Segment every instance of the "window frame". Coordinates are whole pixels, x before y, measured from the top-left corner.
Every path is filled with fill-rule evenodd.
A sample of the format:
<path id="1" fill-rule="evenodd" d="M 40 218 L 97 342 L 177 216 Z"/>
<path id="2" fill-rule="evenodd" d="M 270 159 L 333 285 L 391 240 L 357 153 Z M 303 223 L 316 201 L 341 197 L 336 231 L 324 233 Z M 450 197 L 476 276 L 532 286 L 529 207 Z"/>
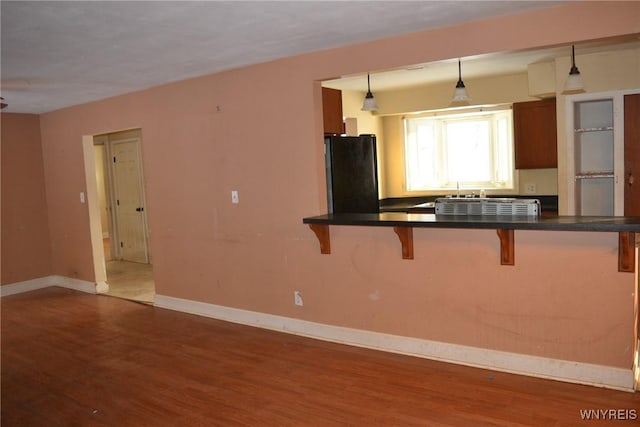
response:
<path id="1" fill-rule="evenodd" d="M 405 191 L 409 193 L 441 192 L 464 189 L 498 191 L 504 193 L 512 193 L 517 187 L 515 165 L 513 122 L 512 104 L 500 105 L 450 110 L 442 110 L 429 112 L 403 117 L 403 124 L 405 184 Z M 447 150 L 450 144 L 443 142 L 447 123 L 477 121 L 479 117 L 483 118 L 490 123 L 489 157 L 491 178 L 487 181 L 470 181 L 460 182 L 451 180 L 451 171 L 447 170 Z M 427 142 L 419 146 L 418 137 L 418 127 L 421 123 L 425 127 L 431 127 L 431 143 Z M 416 182 L 413 169 L 420 167 L 431 167 L 433 171 L 430 178 L 425 179 L 423 174 L 422 183 Z M 430 150 L 433 157 L 425 162 L 416 153 L 421 150 Z M 500 161 L 505 167 L 499 170 L 494 166 Z M 502 142 L 496 140 L 498 134 L 502 134 Z"/>

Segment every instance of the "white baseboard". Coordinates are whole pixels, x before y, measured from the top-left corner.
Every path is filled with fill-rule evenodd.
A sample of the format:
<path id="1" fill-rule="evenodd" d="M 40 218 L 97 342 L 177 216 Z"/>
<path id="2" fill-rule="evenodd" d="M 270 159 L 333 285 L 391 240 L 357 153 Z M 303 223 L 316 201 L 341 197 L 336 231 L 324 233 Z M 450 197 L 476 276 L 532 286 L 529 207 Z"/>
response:
<path id="1" fill-rule="evenodd" d="M 95 286 L 95 292 L 93 293 L 108 293 L 109 291 L 109 284 L 106 282 L 97 282 Z"/>
<path id="2" fill-rule="evenodd" d="M 6 285 L 0 286 L 0 297 L 3 297 L 53 286 L 63 287 L 88 293 L 96 294 L 96 284 L 82 280 L 53 275 L 44 277 Z"/>
<path id="3" fill-rule="evenodd" d="M 632 370 L 606 366 L 561 360 L 446 343 L 335 326 L 216 305 L 161 295 L 156 295 L 154 305 L 159 307 L 282 332 L 333 342 L 425 358 L 474 367 L 562 381 L 628 391 L 634 391 L 634 374 Z"/>
<path id="4" fill-rule="evenodd" d="M 0 286 L 0 297 L 2 297 L 35 290 L 44 288 L 54 286 L 52 278 L 55 276 L 48 276 L 40 278 L 24 281 L 6 285 Z"/>
<path id="5" fill-rule="evenodd" d="M 70 278 L 62 276 L 54 276 L 54 286 L 63 287 L 87 293 L 96 294 L 96 283 L 94 283 L 82 280 Z"/>

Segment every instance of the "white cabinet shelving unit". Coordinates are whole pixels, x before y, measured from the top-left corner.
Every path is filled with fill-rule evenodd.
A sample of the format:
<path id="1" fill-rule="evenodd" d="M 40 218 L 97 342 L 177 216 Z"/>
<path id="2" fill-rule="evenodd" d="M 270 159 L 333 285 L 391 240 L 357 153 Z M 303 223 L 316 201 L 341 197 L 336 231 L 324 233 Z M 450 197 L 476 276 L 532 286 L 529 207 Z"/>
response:
<path id="1" fill-rule="evenodd" d="M 623 94 L 584 94 L 567 97 L 568 140 L 569 180 L 569 214 L 584 216 L 604 216 L 623 215 L 623 183 L 617 178 L 623 176 L 624 158 L 623 134 L 622 130 Z"/>

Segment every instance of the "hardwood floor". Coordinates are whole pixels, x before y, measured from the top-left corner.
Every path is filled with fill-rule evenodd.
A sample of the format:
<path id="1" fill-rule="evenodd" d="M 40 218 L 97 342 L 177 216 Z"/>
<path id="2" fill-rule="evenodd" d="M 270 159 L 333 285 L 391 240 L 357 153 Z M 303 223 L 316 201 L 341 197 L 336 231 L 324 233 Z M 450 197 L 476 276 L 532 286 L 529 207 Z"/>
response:
<path id="1" fill-rule="evenodd" d="M 59 288 L 50 288 L 2 298 L 1 325 L 1 426 L 374 426 L 542 426 L 609 425 L 607 421 L 581 421 L 580 410 L 619 410 L 616 417 L 637 418 L 610 422 L 614 425 L 638 425 L 640 394 L 575 385 L 496 372 L 324 342 L 161 309 L 129 301 Z"/>

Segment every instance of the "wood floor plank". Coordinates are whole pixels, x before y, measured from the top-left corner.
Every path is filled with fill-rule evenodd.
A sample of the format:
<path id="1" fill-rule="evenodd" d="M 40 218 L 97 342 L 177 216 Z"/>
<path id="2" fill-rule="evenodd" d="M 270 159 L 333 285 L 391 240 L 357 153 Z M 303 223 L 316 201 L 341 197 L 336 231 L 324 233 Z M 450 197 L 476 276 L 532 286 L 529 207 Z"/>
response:
<path id="1" fill-rule="evenodd" d="M 640 416 L 640 394 L 630 393 L 519 376 L 331 343 L 199 317 L 109 297 L 85 294 L 62 288 L 50 288 L 2 298 L 1 323 L 1 426 L 304 426 L 554 426 L 609 425 L 607 421 L 582 421 L 580 410 L 620 410 Z M 614 425 L 637 425 L 637 419 L 610 422 Z"/>

